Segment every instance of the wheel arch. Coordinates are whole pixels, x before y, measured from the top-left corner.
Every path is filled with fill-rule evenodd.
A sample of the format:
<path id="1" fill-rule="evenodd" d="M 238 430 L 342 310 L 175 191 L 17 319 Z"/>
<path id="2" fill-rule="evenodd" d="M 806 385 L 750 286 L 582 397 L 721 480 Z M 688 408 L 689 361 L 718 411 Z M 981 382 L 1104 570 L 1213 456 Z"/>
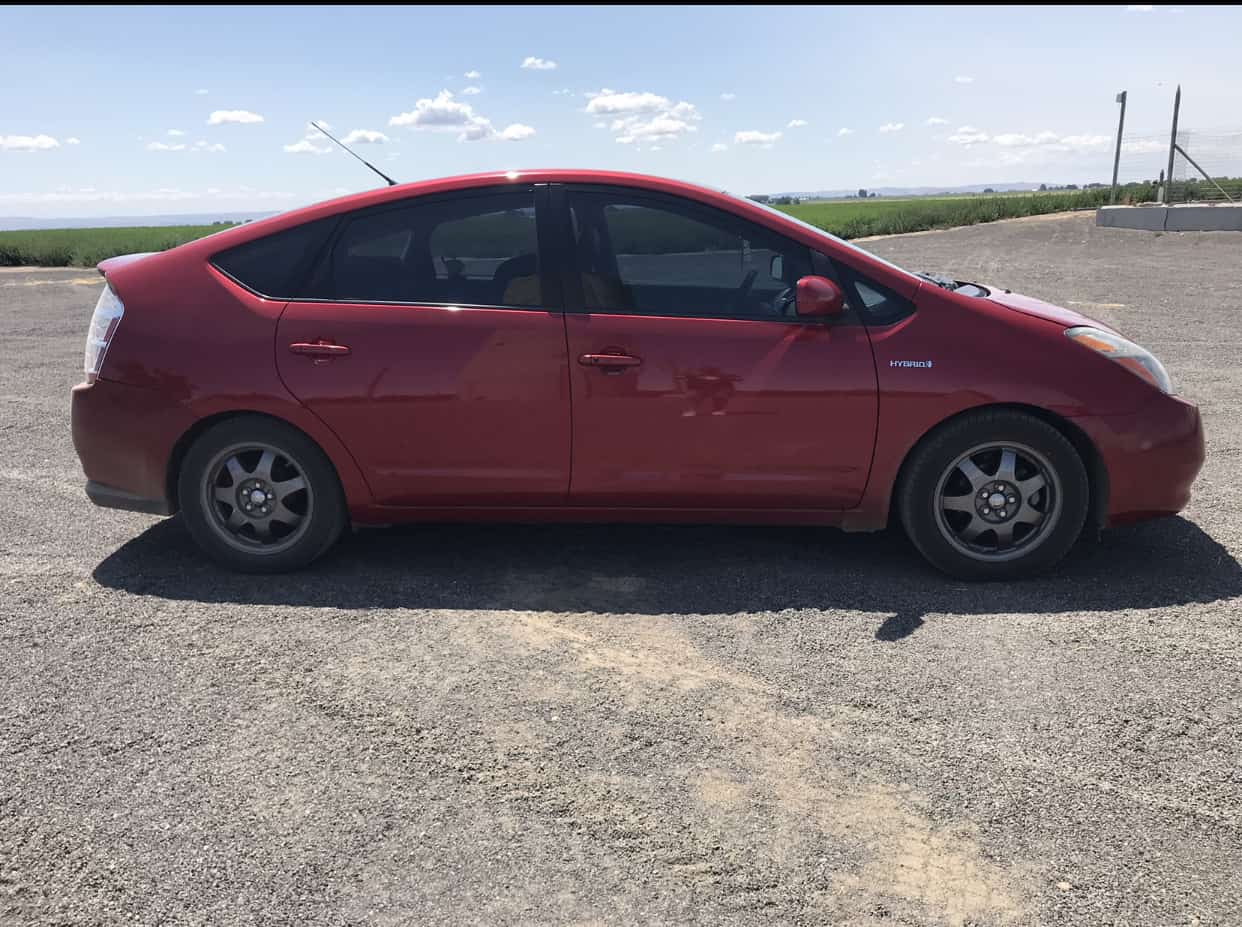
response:
<path id="1" fill-rule="evenodd" d="M 165 493 L 170 505 L 170 514 L 175 514 L 179 508 L 177 485 L 186 456 L 197 439 L 217 425 L 236 418 L 249 417 L 264 418 L 294 429 L 311 442 L 323 453 L 332 469 L 343 497 L 348 500 L 350 493 L 337 459 L 330 448 L 324 446 L 324 442 L 296 423 L 284 417 L 267 412 L 253 409 L 234 409 L 208 415 L 194 422 L 175 442 L 169 456 L 165 479 Z"/>
<path id="2" fill-rule="evenodd" d="M 1097 530 L 1103 527 L 1107 518 L 1110 486 L 1107 471 L 1100 452 L 1088 435 L 1070 419 L 1042 407 L 1014 402 L 1002 402 L 975 406 L 957 412 L 931 426 L 912 444 L 904 456 L 890 490 L 888 504 L 888 518 L 890 526 L 898 516 L 896 503 L 911 462 L 922 447 L 943 429 L 960 420 L 982 412 L 1013 411 L 1027 414 L 1044 422 L 1054 428 L 1068 440 L 1082 461 L 1087 473 L 1090 498 L 1087 524 Z"/>

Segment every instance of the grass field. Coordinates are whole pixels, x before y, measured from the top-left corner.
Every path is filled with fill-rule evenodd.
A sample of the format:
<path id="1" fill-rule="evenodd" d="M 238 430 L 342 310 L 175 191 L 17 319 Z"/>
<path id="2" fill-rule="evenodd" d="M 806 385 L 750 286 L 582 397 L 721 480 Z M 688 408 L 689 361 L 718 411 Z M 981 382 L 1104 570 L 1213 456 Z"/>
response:
<path id="1" fill-rule="evenodd" d="M 209 225 L 205 226 L 183 226 L 0 231 L 0 266 L 92 266 L 109 257 L 128 253 L 162 251 L 221 230 L 226 226 Z"/>
<path id="2" fill-rule="evenodd" d="M 1107 188 L 1078 191 L 1059 191 L 1046 193 L 823 201 L 780 207 L 795 217 L 847 239 L 873 235 L 902 233 L 975 224 L 1001 219 L 1096 207 L 1109 201 Z M 163 250 L 221 230 L 222 226 L 192 226 L 40 230 L 0 232 L 0 266 L 92 266 L 103 259 L 120 254 Z"/>

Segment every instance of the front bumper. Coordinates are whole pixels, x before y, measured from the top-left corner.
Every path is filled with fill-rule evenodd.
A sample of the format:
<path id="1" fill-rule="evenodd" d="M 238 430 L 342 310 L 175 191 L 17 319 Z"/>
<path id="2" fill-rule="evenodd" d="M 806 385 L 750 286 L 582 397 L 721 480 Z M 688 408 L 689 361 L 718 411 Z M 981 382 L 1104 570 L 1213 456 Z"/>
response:
<path id="1" fill-rule="evenodd" d="M 1205 460 L 1205 444 L 1201 418 L 1197 407 L 1176 397 L 1161 395 L 1137 412 L 1124 415 L 1077 418 L 1073 420 L 1091 439 L 1100 453 L 1108 478 L 1108 501 L 1105 524 L 1111 526 L 1177 513 L 1189 503 L 1192 485 Z"/>
<path id="2" fill-rule="evenodd" d="M 194 424 L 194 418 L 180 403 L 162 391 L 100 379 L 75 386 L 72 391 L 71 415 L 73 442 L 87 480 L 87 496 L 98 505 L 157 514 L 171 514 L 175 507 L 168 482 L 169 463 L 178 439 Z"/>

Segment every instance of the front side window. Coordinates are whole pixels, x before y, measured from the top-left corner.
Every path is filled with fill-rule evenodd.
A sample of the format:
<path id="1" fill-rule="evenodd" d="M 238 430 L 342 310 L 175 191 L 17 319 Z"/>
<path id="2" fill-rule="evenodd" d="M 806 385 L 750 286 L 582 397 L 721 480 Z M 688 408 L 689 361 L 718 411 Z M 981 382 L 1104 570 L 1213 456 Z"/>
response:
<path id="1" fill-rule="evenodd" d="M 733 216 L 668 198 L 618 193 L 571 192 L 570 209 L 577 268 L 581 281 L 585 310 L 598 312 L 772 320 L 795 319 L 794 295 L 797 279 L 810 273 L 809 250 Z"/>
<path id="2" fill-rule="evenodd" d="M 316 273 L 310 292 L 314 297 L 339 301 L 403 302 L 457 305 L 540 307 L 542 302 L 533 192 L 515 191 L 406 205 L 379 212 L 365 213 L 347 220 L 344 228 Z"/>

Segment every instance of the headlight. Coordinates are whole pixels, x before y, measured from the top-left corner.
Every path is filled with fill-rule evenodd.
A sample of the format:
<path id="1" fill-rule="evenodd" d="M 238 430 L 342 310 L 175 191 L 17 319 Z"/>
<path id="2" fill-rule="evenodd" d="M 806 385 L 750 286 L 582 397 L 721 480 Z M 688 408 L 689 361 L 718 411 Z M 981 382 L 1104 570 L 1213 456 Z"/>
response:
<path id="1" fill-rule="evenodd" d="M 107 348 L 124 313 L 124 306 L 109 285 L 105 285 L 96 304 L 88 331 L 85 348 L 84 369 L 88 382 L 93 382 L 99 374 Z"/>
<path id="2" fill-rule="evenodd" d="M 1174 392 L 1170 378 L 1162 364 L 1147 350 L 1123 337 L 1092 327 L 1076 327 L 1065 330 L 1066 336 L 1078 343 L 1120 364 L 1167 394 Z"/>

